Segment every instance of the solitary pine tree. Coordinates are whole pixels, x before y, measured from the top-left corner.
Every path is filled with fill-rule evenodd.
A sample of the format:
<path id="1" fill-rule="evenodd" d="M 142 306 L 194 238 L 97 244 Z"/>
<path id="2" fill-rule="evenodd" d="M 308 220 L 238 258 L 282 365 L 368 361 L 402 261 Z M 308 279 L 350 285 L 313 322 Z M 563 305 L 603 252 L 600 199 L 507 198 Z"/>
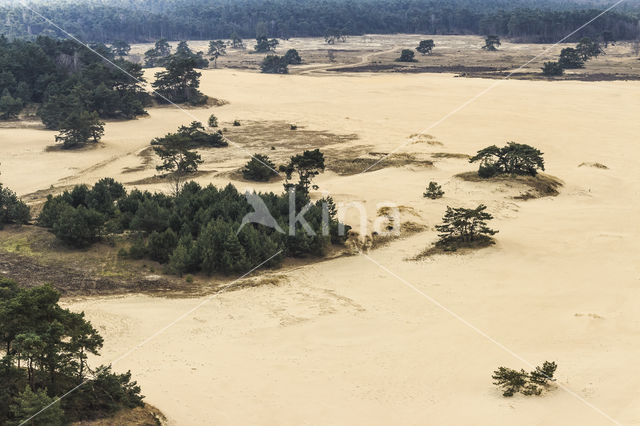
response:
<path id="1" fill-rule="evenodd" d="M 501 42 L 498 36 L 496 35 L 487 35 L 485 39 L 485 45 L 481 48 L 488 51 L 497 51 L 499 46 L 501 46 Z"/>
<path id="2" fill-rule="evenodd" d="M 427 39 L 429 40 L 424 40 L 420 41 L 418 46 L 416 49 L 420 54 L 426 55 L 431 54 L 434 47 L 435 47 L 435 42 L 431 39 Z"/>

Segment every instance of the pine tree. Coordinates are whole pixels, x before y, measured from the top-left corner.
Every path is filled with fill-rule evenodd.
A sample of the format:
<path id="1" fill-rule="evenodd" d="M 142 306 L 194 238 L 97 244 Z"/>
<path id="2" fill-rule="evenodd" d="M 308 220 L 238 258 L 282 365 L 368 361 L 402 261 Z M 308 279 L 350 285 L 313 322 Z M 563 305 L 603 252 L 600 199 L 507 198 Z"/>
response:
<path id="1" fill-rule="evenodd" d="M 31 426 L 61 426 L 66 424 L 63 411 L 59 403 L 54 403 L 54 398 L 49 397 L 45 389 L 33 392 L 29 386 L 26 386 L 23 392 L 18 395 L 14 403 L 11 407 L 11 411 L 16 425 L 20 424 L 33 416 L 36 416 L 27 423 Z M 49 407 L 46 410 L 42 411 L 45 407 Z"/>

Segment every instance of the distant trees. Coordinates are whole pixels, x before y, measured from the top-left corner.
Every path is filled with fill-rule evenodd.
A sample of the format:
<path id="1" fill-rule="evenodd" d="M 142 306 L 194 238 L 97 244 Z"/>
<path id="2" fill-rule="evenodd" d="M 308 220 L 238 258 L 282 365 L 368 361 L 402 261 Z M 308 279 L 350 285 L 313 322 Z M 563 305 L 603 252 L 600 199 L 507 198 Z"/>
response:
<path id="1" fill-rule="evenodd" d="M 163 38 L 156 41 L 154 47 L 146 51 L 144 55 L 145 57 L 145 66 L 148 67 L 164 66 L 167 58 L 171 55 L 171 48 L 167 40 Z"/>
<path id="2" fill-rule="evenodd" d="M 173 56 L 182 59 L 190 59 L 194 62 L 194 67 L 202 69 L 207 68 L 209 63 L 207 59 L 204 58 L 204 54 L 200 51 L 195 53 L 190 49 L 186 41 L 180 41 L 176 48 L 176 52 L 169 58 L 169 62 Z"/>
<path id="3" fill-rule="evenodd" d="M 487 206 L 481 204 L 474 209 L 462 208 L 451 208 L 448 205 L 441 225 L 436 225 L 436 229 L 439 233 L 439 239 L 436 244 L 436 247 L 440 247 L 446 250 L 454 250 L 457 248 L 470 246 L 492 244 L 494 239 L 490 238 L 498 232 L 488 227 L 487 222 L 494 217 L 486 211 Z"/>
<path id="4" fill-rule="evenodd" d="M 598 42 L 588 37 L 583 37 L 576 46 L 576 50 L 581 57 L 583 61 L 587 61 L 593 57 L 596 58 L 600 55 L 605 53 Z"/>
<path id="5" fill-rule="evenodd" d="M 207 97 L 198 90 L 201 74 L 194 69 L 197 65 L 197 60 L 192 57 L 186 57 L 177 55 L 170 58 L 165 71 L 161 71 L 155 74 L 156 79 L 152 84 L 156 91 L 159 102 L 188 103 L 195 105 L 206 103 Z"/>
<path id="6" fill-rule="evenodd" d="M 212 113 L 209 117 L 208 122 L 208 126 L 211 127 L 218 127 L 218 121 L 217 117 L 213 114 Z"/>
<path id="7" fill-rule="evenodd" d="M 306 150 L 301 154 L 292 156 L 288 164 L 280 166 L 280 171 L 285 173 L 287 179 L 284 185 L 285 189 L 294 188 L 298 191 L 304 194 L 308 194 L 313 178 L 319 174 L 324 172 L 325 168 L 324 154 L 318 149 L 313 150 Z M 290 182 L 294 173 L 298 176 L 298 182 L 294 184 Z M 313 188 L 317 188 L 314 184 Z"/>
<path id="8" fill-rule="evenodd" d="M 75 110 L 59 125 L 59 134 L 55 136 L 55 141 L 62 143 L 64 148 L 68 149 L 81 147 L 90 142 L 98 143 L 104 133 L 104 122 L 100 121 L 98 114 L 95 112 L 90 112 L 82 110 Z"/>
<path id="9" fill-rule="evenodd" d="M 604 48 L 608 48 L 609 44 L 614 45 L 615 45 L 616 41 L 612 31 L 607 30 L 602 33 L 602 37 L 604 45 Z"/>
<path id="10" fill-rule="evenodd" d="M 332 45 L 336 43 L 337 42 L 345 42 L 346 40 L 346 34 L 341 30 L 334 28 L 330 28 L 325 31 L 324 38 L 326 43 Z"/>
<path id="11" fill-rule="evenodd" d="M 413 50 L 409 49 L 402 49 L 400 57 L 396 60 L 399 62 L 415 62 L 415 53 Z"/>
<path id="12" fill-rule="evenodd" d="M 302 60 L 297 50 L 295 49 L 290 49 L 285 53 L 284 58 L 288 65 L 298 65 L 302 63 Z"/>
<path id="13" fill-rule="evenodd" d="M 112 43 L 112 48 L 115 55 L 121 58 L 128 55 L 131 49 L 131 48 L 128 42 L 121 40 L 117 40 Z"/>
<path id="14" fill-rule="evenodd" d="M 542 68 L 543 75 L 548 76 L 560 76 L 564 74 L 564 69 L 560 63 L 556 61 L 549 61 L 545 62 Z"/>
<path id="15" fill-rule="evenodd" d="M 488 51 L 497 51 L 497 48 L 502 45 L 501 44 L 500 38 L 496 35 L 487 35 L 485 38 L 485 45 L 481 48 Z"/>
<path id="16" fill-rule="evenodd" d="M 286 57 L 277 55 L 267 55 L 263 60 L 261 64 L 261 73 L 280 74 L 288 74 L 288 61 Z"/>
<path id="17" fill-rule="evenodd" d="M 256 40 L 256 44 L 254 47 L 256 53 L 264 53 L 271 52 L 275 51 L 279 43 L 278 39 L 269 39 L 265 36 L 259 36 Z"/>
<path id="18" fill-rule="evenodd" d="M 500 174 L 505 174 L 528 175 L 535 176 L 538 170 L 544 170 L 544 163 L 543 154 L 540 150 L 525 144 L 520 144 L 513 142 L 508 142 L 506 146 L 499 148 L 494 145 L 481 150 L 469 160 L 470 163 L 479 162 L 480 166 L 478 172 L 480 176 L 485 178 Z"/>
<path id="19" fill-rule="evenodd" d="M 282 38 L 295 37 L 326 37 L 336 43 L 346 35 L 414 33 L 419 34 L 493 34 L 522 42 L 539 42 L 552 43 L 599 15 L 600 11 L 595 3 L 581 3 L 571 7 L 556 1 L 543 5 L 533 4 L 524 0 L 471 2 L 467 0 L 450 0 L 442 3 L 429 0 L 413 0 L 409 2 L 375 2 L 375 8 L 369 1 L 343 2 L 333 0 L 325 2 L 301 2 L 297 0 L 280 0 L 276 2 L 265 2 L 261 0 L 246 0 L 240 3 L 214 2 L 203 0 L 175 0 L 163 2 L 160 8 L 142 8 L 134 1 L 103 2 L 98 4 L 74 1 L 49 4 L 46 11 L 48 18 L 64 28 L 71 28 L 78 38 L 95 42 L 108 42 L 118 39 L 139 42 L 165 37 L 172 40 L 185 39 L 231 39 L 252 38 L 258 35 L 277 35 Z M 637 22 L 637 7 L 631 7 L 626 10 L 612 10 L 580 31 L 580 36 L 599 37 L 608 30 L 616 40 L 633 40 L 640 34 Z M 0 9 L 0 32 L 16 37 L 33 37 L 51 31 L 37 16 L 22 13 L 20 6 L 14 2 L 4 2 L 5 6 Z"/>
<path id="20" fill-rule="evenodd" d="M 442 189 L 441 185 L 440 185 L 433 181 L 431 181 L 427 187 L 426 190 L 423 195 L 425 198 L 436 199 L 440 198 L 444 195 L 444 191 Z"/>
<path id="21" fill-rule="evenodd" d="M 234 31 L 231 35 L 231 46 L 235 49 L 245 49 L 245 46 L 243 41 L 236 31 Z"/>
<path id="22" fill-rule="evenodd" d="M 537 366 L 534 370 L 529 373 L 522 369 L 519 371 L 504 367 L 500 367 L 494 371 L 492 376 L 495 385 L 499 387 L 503 392 L 503 396 L 510 397 L 520 392 L 527 396 L 534 395 L 540 395 L 542 391 L 549 388 L 551 382 L 555 381 L 554 375 L 558 365 L 554 362 L 545 361 L 542 366 Z"/>
<path id="23" fill-rule="evenodd" d="M 243 177 L 248 180 L 263 182 L 267 182 L 272 178 L 277 175 L 275 164 L 270 160 L 268 156 L 261 154 L 255 154 L 245 166 L 242 170 Z"/>
<path id="24" fill-rule="evenodd" d="M 435 47 L 435 42 L 431 39 L 427 39 L 429 40 L 421 40 L 416 50 L 417 51 L 422 54 L 425 55 L 431 54 L 434 47 Z"/>
<path id="25" fill-rule="evenodd" d="M 21 98 L 14 98 L 6 87 L 2 92 L 0 99 L 0 119 L 5 119 L 16 118 L 20 112 L 23 108 L 23 102 Z"/>
<path id="26" fill-rule="evenodd" d="M 130 373 L 118 374 L 111 372 L 110 367 L 100 366 L 93 371 L 87 369 L 87 355 L 98 355 L 104 340 L 82 313 L 75 313 L 59 306 L 59 293 L 48 285 L 30 288 L 21 288 L 13 281 L 0 278 L 0 345 L 3 356 L 0 371 L 0 424 L 21 424 L 32 416 L 39 414 L 28 424 L 60 426 L 71 423 L 108 417 L 120 409 L 141 406 L 143 397 L 140 393 L 140 388 L 131 378 Z M 68 396 L 46 408 L 55 401 L 55 397 L 64 394 Z M 86 381 L 91 381 L 84 386 L 79 386 Z"/>
<path id="27" fill-rule="evenodd" d="M 209 44 L 208 54 L 213 57 L 214 67 L 217 67 L 217 61 L 218 57 L 226 55 L 226 43 L 220 39 L 215 41 L 210 41 Z"/>
<path id="28" fill-rule="evenodd" d="M 0 183 L 0 230 L 4 224 L 25 224 L 29 222 L 30 218 L 30 209 L 24 202 L 20 200 L 14 192 L 7 188 L 3 187 L 2 183 Z"/>
<path id="29" fill-rule="evenodd" d="M 558 63 L 565 69 L 576 69 L 584 67 L 584 61 L 580 53 L 576 49 L 572 48 L 564 48 L 561 52 Z"/>

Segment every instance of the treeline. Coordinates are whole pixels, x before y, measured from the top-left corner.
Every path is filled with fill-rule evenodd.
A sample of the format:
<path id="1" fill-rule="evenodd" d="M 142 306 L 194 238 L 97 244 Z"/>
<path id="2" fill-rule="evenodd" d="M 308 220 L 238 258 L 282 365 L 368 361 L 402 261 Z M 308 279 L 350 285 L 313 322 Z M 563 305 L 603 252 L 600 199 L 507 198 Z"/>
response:
<path id="1" fill-rule="evenodd" d="M 107 3 L 99 2 L 72 1 L 51 4 L 35 3 L 34 7 L 42 14 L 75 35 L 87 41 L 110 42 L 117 40 L 136 41 L 151 41 L 163 38 L 174 40 L 232 38 L 235 34 L 246 39 L 261 36 L 286 38 L 290 37 L 321 36 L 337 31 L 347 35 L 402 33 L 448 34 L 493 34 L 519 41 L 540 42 L 555 42 L 596 16 L 608 5 L 601 2 L 588 2 L 574 3 L 555 1 L 539 1 L 534 9 L 526 0 L 505 1 L 441 0 L 360 0 L 352 1 L 330 0 L 319 2 L 312 0 L 274 0 L 267 2 L 256 0 L 226 1 L 186 0 L 146 1 L 120 0 Z M 606 31 L 611 31 L 616 40 L 636 39 L 640 33 L 638 23 L 639 7 L 623 5 L 603 16 L 575 35 L 575 40 L 585 36 L 594 38 Z M 18 6 L 0 7 L 0 31 L 12 37 L 61 34 L 39 17 Z"/>
<path id="2" fill-rule="evenodd" d="M 130 244 L 128 248 L 120 251 L 120 256 L 137 259 L 147 258 L 166 264 L 167 272 L 178 274 L 201 271 L 208 273 L 243 273 L 267 260 L 266 266 L 278 266 L 285 257 L 322 256 L 331 243 L 343 243 L 346 237 L 340 236 L 335 207 L 330 199 L 323 199 L 311 204 L 304 214 L 304 218 L 313 231 L 313 235 L 306 231 L 300 222 L 290 224 L 290 200 L 288 192 L 283 194 L 265 193 L 257 194 L 274 220 L 274 227 L 242 222 L 246 214 L 254 211 L 246 197 L 230 184 L 221 190 L 211 185 L 204 188 L 194 182 L 186 183 L 176 196 L 137 190 L 127 192 L 122 185 L 109 178 L 105 178 L 95 184 L 93 189 L 81 184 L 55 197 L 49 196 L 38 219 L 40 225 L 51 229 L 58 238 L 72 246 L 85 247 L 107 235 L 127 233 Z M 301 211 L 310 201 L 304 189 L 295 192 L 295 212 Z M 323 217 L 328 227 L 328 234 L 323 234 Z M 306 185 L 309 181 L 306 177 L 301 185 Z"/>
<path id="3" fill-rule="evenodd" d="M 37 414 L 33 420 L 24 424 L 62 426 L 72 422 L 109 417 L 121 409 L 141 406 L 143 397 L 140 393 L 140 387 L 132 380 L 129 372 L 122 374 L 113 373 L 107 365 L 92 370 L 87 364 L 89 354 L 98 355 L 104 340 L 85 318 L 83 313 L 75 313 L 58 306 L 59 293 L 48 285 L 27 289 L 20 288 L 14 281 L 0 278 L 0 425 L 17 425 L 22 424 Z M 58 402 L 54 403 L 56 398 L 78 387 Z M 78 388 L 85 380 L 90 380 Z M 46 406 L 50 407 L 40 413 Z"/>
<path id="4" fill-rule="evenodd" d="M 34 41 L 10 40 L 1 35 L 0 43 L 0 118 L 16 117 L 26 105 L 33 103 L 40 105 L 37 112 L 48 129 L 77 129 L 77 123 L 87 121 L 95 127 L 93 131 L 101 131 L 100 118 L 132 118 L 145 113 L 144 109 L 150 102 L 150 98 L 138 81 L 144 81 L 141 66 L 115 57 L 112 51 L 103 45 L 93 45 L 94 49 L 126 71 L 117 68 L 84 47 L 70 40 L 58 40 L 47 37 L 37 37 Z M 71 134 L 69 140 L 72 144 L 80 135 Z"/>

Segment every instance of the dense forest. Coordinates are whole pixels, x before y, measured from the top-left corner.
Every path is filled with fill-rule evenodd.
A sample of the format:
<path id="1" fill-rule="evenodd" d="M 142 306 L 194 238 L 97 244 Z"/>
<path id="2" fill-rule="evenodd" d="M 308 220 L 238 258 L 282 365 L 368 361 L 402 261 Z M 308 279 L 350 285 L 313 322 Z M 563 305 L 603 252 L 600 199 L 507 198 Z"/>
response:
<path id="1" fill-rule="evenodd" d="M 115 0 L 110 2 L 69 0 L 65 2 L 48 3 L 35 1 L 30 5 L 38 14 L 20 5 L 9 2 L 0 7 L 0 32 L 10 37 L 33 37 L 40 35 L 62 36 L 61 32 L 37 14 L 45 16 L 62 28 L 86 41 L 108 43 L 116 40 L 137 41 L 154 41 L 161 38 L 173 40 L 230 38 L 235 35 L 246 38 L 261 36 L 286 38 L 290 37 L 323 36 L 328 32 L 337 31 L 347 35 L 358 35 L 367 33 L 494 34 L 518 41 L 541 42 L 555 42 L 596 16 L 610 4 L 597 1 L 565 2 L 554 0 L 529 1 L 523 0 L 401 0 L 328 0 L 320 2 L 313 0 L 218 0 Z M 628 2 L 609 12 L 575 35 L 573 42 L 585 36 L 595 38 L 609 30 L 617 41 L 639 38 L 640 4 Z"/>

